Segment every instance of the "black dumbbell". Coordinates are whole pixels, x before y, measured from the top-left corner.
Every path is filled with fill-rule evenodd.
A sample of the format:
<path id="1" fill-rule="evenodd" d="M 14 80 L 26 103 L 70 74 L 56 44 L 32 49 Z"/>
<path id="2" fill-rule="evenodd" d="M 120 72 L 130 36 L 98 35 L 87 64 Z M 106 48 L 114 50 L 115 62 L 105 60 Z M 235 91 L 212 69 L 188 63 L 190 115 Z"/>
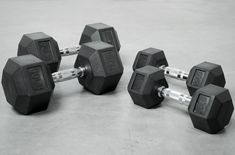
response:
<path id="1" fill-rule="evenodd" d="M 42 32 L 38 32 L 36 33 L 24 34 L 18 46 L 18 51 L 17 55 L 19 56 L 29 54 L 31 54 L 37 57 L 46 62 L 46 63 L 50 68 L 52 72 L 56 72 L 58 70 L 61 60 L 61 56 L 65 56 L 77 54 L 80 50 L 80 46 L 77 46 L 63 49 L 59 49 L 58 45 L 55 39 L 52 37 Z M 101 23 L 94 23 L 96 24 L 92 24 L 86 25 L 83 31 L 79 44 L 81 45 L 88 42 L 95 41 L 102 41 L 110 44 L 114 46 L 117 52 L 118 51 L 120 50 L 120 43 L 115 29 L 111 26 Z"/>
<path id="2" fill-rule="evenodd" d="M 50 70 L 46 63 L 38 58 L 30 54 L 28 55 L 20 56 L 8 59 L 3 71 L 2 78 L 2 84 L 7 101 L 21 114 L 29 114 L 47 109 L 54 87 L 54 83 L 72 79 L 77 77 L 81 85 L 86 89 L 91 92 L 95 94 L 102 94 L 111 91 L 115 89 L 122 75 L 123 71 L 123 66 L 119 55 L 116 51 L 115 47 L 109 44 L 103 42 L 98 41 L 86 43 L 82 45 L 79 53 L 78 53 L 74 68 L 62 71 L 56 72 L 51 74 Z"/>
<path id="3" fill-rule="evenodd" d="M 179 101 L 179 102 L 188 106 L 188 111 L 195 129 L 196 128 L 212 134 L 216 133 L 224 128 L 229 122 L 231 118 L 234 109 L 231 96 L 228 89 L 214 85 L 210 84 L 206 86 L 200 88 L 196 91 L 192 97 L 172 90 L 168 88 L 168 84 L 164 76 L 164 71 L 158 68 L 151 66 L 146 66 L 135 70 L 130 80 L 128 87 L 128 91 L 132 99 L 135 104 L 148 109 L 158 105 L 164 100 L 164 97 L 173 99 Z"/>
<path id="4" fill-rule="evenodd" d="M 208 62 L 204 62 L 197 65 L 193 67 L 192 68 L 189 73 L 176 68 L 168 67 L 168 63 L 164 53 L 163 51 L 158 49 L 153 48 L 149 48 L 138 52 L 133 65 L 133 70 L 144 66 L 149 65 L 163 69 L 166 76 L 171 77 L 177 79 L 186 81 L 186 83 L 188 90 L 191 96 L 198 89 L 208 84 L 213 84 L 219 86 L 224 87 L 226 82 L 222 68 L 220 65 Z"/>

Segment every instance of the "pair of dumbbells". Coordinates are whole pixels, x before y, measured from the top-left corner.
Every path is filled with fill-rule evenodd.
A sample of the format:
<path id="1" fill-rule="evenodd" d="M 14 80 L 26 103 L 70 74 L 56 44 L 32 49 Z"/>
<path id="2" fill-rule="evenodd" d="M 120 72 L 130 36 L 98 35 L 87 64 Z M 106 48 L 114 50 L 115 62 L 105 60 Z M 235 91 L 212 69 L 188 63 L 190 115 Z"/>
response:
<path id="1" fill-rule="evenodd" d="M 194 127 L 209 133 L 216 133 L 223 129 L 229 123 L 234 109 L 232 99 L 228 90 L 222 87 L 214 85 L 219 83 L 215 82 L 216 81 L 222 80 L 224 87 L 225 81 L 224 76 L 222 71 L 221 66 L 214 64 L 206 62 L 193 67 L 189 74 L 178 69 L 170 68 L 167 67 L 168 65 L 163 51 L 151 48 L 138 52 L 133 66 L 134 72 L 130 80 L 128 87 L 128 91 L 132 99 L 135 104 L 148 109 L 158 105 L 166 98 L 171 98 L 178 101 L 182 104 L 188 106 L 188 111 L 193 123 Z M 166 82 L 164 74 L 177 79 L 187 79 L 187 83 L 189 90 L 193 95 L 192 97 L 170 89 L 168 87 L 168 83 Z M 203 76 L 198 76 L 197 78 L 198 71 L 204 72 Z M 200 85 L 196 85 L 197 87 L 194 86 L 195 83 L 200 83 Z M 197 80 L 198 82 L 193 82 Z M 211 82 L 212 84 L 208 84 Z"/>
<path id="2" fill-rule="evenodd" d="M 59 49 L 59 47 L 55 39 L 52 37 L 42 32 L 38 32 L 34 33 L 24 34 L 19 43 L 17 56 L 25 55 L 27 54 L 31 54 L 39 58 L 45 62 L 50 68 L 52 72 L 56 72 L 58 70 L 61 60 L 61 56 L 67 56 L 77 54 L 79 53 L 81 46 L 77 46 L 61 49 Z M 80 40 L 79 45 L 90 42 L 95 41 L 101 41 L 113 45 L 116 51 L 119 52 L 121 46 L 120 45 L 119 39 L 116 30 L 111 26 L 101 23 L 96 23 L 92 24 L 86 25 L 82 33 Z"/>
<path id="3" fill-rule="evenodd" d="M 56 62 L 57 68 L 53 63 L 56 57 L 53 56 L 58 55 L 58 46 L 54 39 L 50 37 L 46 39 L 44 33 L 36 33 L 23 36 L 19 45 L 18 55 L 23 55 L 8 59 L 7 63 L 4 68 L 2 76 L 2 84 L 7 101 L 13 106 L 16 111 L 22 114 L 29 114 L 47 109 L 54 87 L 54 83 L 68 80 L 78 78 L 80 84 L 89 91 L 95 94 L 102 94 L 111 91 L 115 89 L 123 73 L 123 66 L 118 52 L 117 47 L 102 41 L 101 34 L 99 41 L 95 41 L 96 37 L 99 35 L 98 30 L 94 38 L 91 37 L 93 42 L 83 43 L 79 48 L 79 52 L 76 52 L 77 58 L 73 68 L 66 70 L 55 72 L 51 74 L 51 70 L 57 70 L 60 62 Z M 97 29 L 101 29 L 104 24 L 93 24 Z M 89 28 L 85 28 L 84 33 L 88 33 L 90 36 Z M 110 31 L 102 30 L 102 32 L 109 34 Z M 47 59 L 40 59 L 38 58 L 49 58 Z M 83 36 L 82 38 L 90 39 Z M 114 30 L 111 26 L 110 30 Z M 116 30 L 112 32 L 116 34 Z M 120 45 L 118 40 L 119 48 L 120 50 Z M 19 51 L 25 51 L 24 53 Z"/>
<path id="4" fill-rule="evenodd" d="M 188 112 L 191 118 L 193 124 L 195 128 L 199 129 L 212 134 L 216 133 L 222 130 L 227 125 L 228 125 L 232 115 L 234 109 L 232 99 L 230 95 L 229 90 L 212 84 L 209 84 L 198 89 L 194 93 L 192 97 L 182 93 L 169 89 L 167 81 L 165 79 L 164 70 L 151 66 L 145 66 L 135 70 L 130 80 L 128 87 L 128 91 L 134 103 L 135 104 L 148 109 L 156 106 L 161 104 L 164 98 L 170 98 L 175 100 L 182 104 L 188 106 Z"/>

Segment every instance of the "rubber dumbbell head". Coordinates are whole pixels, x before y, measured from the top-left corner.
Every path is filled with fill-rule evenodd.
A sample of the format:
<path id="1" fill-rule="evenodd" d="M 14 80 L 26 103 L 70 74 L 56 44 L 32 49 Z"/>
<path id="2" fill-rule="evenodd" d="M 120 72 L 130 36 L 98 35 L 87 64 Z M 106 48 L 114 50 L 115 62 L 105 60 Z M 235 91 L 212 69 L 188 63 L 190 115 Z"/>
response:
<path id="1" fill-rule="evenodd" d="M 61 57 L 59 47 L 55 39 L 50 36 L 46 34 L 41 32 L 37 32 L 37 33 L 24 34 L 22 38 L 19 43 L 18 47 L 18 51 L 17 56 L 31 54 L 39 58 L 45 62 L 50 68 L 52 72 L 54 72 L 58 70 L 61 61 Z"/>
<path id="2" fill-rule="evenodd" d="M 110 44 L 105 43 L 103 42 L 98 41 L 94 42 L 91 42 L 83 44 L 79 53 L 78 54 L 74 67 L 76 68 L 80 66 L 85 66 L 87 70 L 88 73 L 85 78 L 79 78 L 79 80 L 80 84 L 90 91 L 96 94 L 101 94 L 115 89 L 122 75 L 123 71 L 123 67 L 119 54 L 117 53 L 115 47 Z"/>
<path id="3" fill-rule="evenodd" d="M 52 78 L 50 74 L 51 74 L 47 66 L 44 62 L 32 55 L 26 55 L 24 56 L 16 57 L 8 59 L 3 71 L 2 76 L 2 84 L 6 99 L 14 108 L 18 112 L 22 114 L 29 114 L 40 111 L 46 110 L 52 94 L 54 87 L 54 83 Z"/>
<path id="4" fill-rule="evenodd" d="M 223 129 L 227 125 L 228 125 L 232 115 L 234 108 L 232 101 L 232 99 L 228 90 L 228 89 L 223 88 L 215 85 L 210 84 L 197 90 L 194 95 L 192 99 L 188 108 L 189 114 L 193 123 L 194 127 L 200 129 L 209 133 L 216 133 Z"/>
<path id="5" fill-rule="evenodd" d="M 92 24 L 86 25 L 83 31 L 79 44 L 82 45 L 84 43 L 90 42 L 93 41 L 102 41 L 110 44 L 114 46 L 117 51 L 120 51 L 121 46 L 119 40 L 116 30 L 111 26 L 101 23 L 94 23 L 96 24 Z"/>
<path id="6" fill-rule="evenodd" d="M 148 48 L 138 52 L 135 59 L 133 66 L 132 65 L 133 71 L 139 68 L 143 67 L 147 65 L 150 65 L 155 67 L 168 66 L 168 63 L 163 50 L 161 50 L 153 48 Z"/>
<path id="7" fill-rule="evenodd" d="M 134 103 L 148 109 L 158 105 L 162 102 L 164 98 L 162 97 L 157 96 L 157 91 L 156 87 L 158 86 L 160 87 L 161 86 L 168 87 L 168 84 L 165 78 L 164 77 L 164 71 L 162 70 L 158 70 L 157 68 L 148 66 L 149 67 L 143 67 L 135 70 L 134 73 L 133 73 L 128 86 L 128 91 Z"/>
<path id="8" fill-rule="evenodd" d="M 189 75 L 186 82 L 187 87 L 191 95 L 198 89 L 209 84 L 213 84 L 219 86 L 224 87 L 226 83 L 225 77 L 221 66 L 213 63 L 207 62 L 203 62 L 195 66 L 190 70 Z"/>

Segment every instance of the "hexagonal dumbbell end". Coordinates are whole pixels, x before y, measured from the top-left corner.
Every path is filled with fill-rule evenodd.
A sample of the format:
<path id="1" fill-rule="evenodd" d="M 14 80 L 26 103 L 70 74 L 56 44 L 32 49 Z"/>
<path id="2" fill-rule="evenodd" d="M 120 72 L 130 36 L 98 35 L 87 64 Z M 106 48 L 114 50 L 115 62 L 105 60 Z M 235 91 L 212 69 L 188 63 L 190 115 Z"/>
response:
<path id="1" fill-rule="evenodd" d="M 51 73 L 46 64 L 39 59 L 32 55 L 24 55 L 26 56 L 21 56 L 8 59 L 3 71 L 2 76 L 2 84 L 6 99 L 14 108 L 18 112 L 22 114 L 29 114 L 43 110 L 47 109 L 54 87 L 53 78 L 52 80 Z"/>
<path id="2" fill-rule="evenodd" d="M 83 31 L 80 41 L 79 45 L 93 41 L 102 41 L 110 44 L 114 46 L 117 52 L 118 51 L 119 51 L 121 46 L 120 45 L 119 39 L 116 31 L 113 27 L 102 23 L 94 23 L 96 24 L 92 24 L 86 25 Z"/>
<path id="3" fill-rule="evenodd" d="M 163 100 L 164 98 L 159 96 L 157 88 L 163 86 L 167 88 L 168 86 L 164 76 L 164 71 L 155 67 L 151 66 L 146 66 L 135 70 L 133 73 L 128 85 L 128 91 L 132 99 L 135 104 L 141 106 L 145 108 L 151 108 L 155 106 L 160 104 Z"/>
<path id="4" fill-rule="evenodd" d="M 208 62 L 204 62 L 200 64 L 195 66 L 190 70 L 188 78 L 186 82 L 190 95 L 194 95 L 192 94 L 198 89 L 209 84 L 213 84 L 219 86 L 224 87 L 226 82 L 225 79 L 223 71 L 221 66 L 213 63 Z"/>
<path id="5" fill-rule="evenodd" d="M 56 72 L 58 69 L 61 61 L 61 57 L 58 45 L 56 41 L 50 36 L 42 32 L 38 32 L 36 33 L 24 34 L 18 46 L 18 51 L 17 55 L 19 56 L 29 54 L 31 54 L 39 58 L 44 61 L 50 67 L 51 71 L 52 72 Z"/>
<path id="6" fill-rule="evenodd" d="M 86 70 L 85 77 L 79 79 L 80 84 L 90 91 L 96 94 L 101 94 L 115 89 L 123 73 L 123 66 L 120 58 L 119 55 L 114 46 L 111 45 L 104 42 L 99 41 L 96 41 L 92 42 L 86 43 L 81 46 L 80 52 L 79 52 L 74 66 L 75 68 L 80 67 L 86 67 Z"/>
<path id="7" fill-rule="evenodd" d="M 145 49 L 141 51 L 139 51 L 135 59 L 133 66 L 132 65 L 133 70 L 143 67 L 147 65 L 150 65 L 155 67 L 159 67 L 163 65 L 166 66 L 168 66 L 168 63 L 164 53 L 164 51 L 158 49 L 152 48 L 148 48 L 146 49 Z"/>
<path id="8" fill-rule="evenodd" d="M 227 89 L 210 84 L 197 90 L 194 95 L 188 108 L 189 113 L 193 123 L 194 127 L 212 134 L 216 133 L 224 128 L 229 122 L 231 118 L 234 109 L 231 97 L 229 92 Z"/>

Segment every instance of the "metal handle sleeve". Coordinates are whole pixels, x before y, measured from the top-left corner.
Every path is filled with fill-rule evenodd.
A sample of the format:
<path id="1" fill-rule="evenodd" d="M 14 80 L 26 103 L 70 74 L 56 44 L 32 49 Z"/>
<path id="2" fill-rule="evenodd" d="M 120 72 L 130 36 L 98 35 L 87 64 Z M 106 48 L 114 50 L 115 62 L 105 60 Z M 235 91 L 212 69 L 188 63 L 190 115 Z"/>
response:
<path id="1" fill-rule="evenodd" d="M 174 79 L 184 80 L 184 81 L 188 79 L 188 77 L 189 73 L 186 72 L 176 68 L 169 67 L 162 65 L 164 66 L 160 66 L 159 68 L 164 70 L 164 74 L 169 77 L 176 78 Z"/>
<path id="2" fill-rule="evenodd" d="M 80 46 L 76 46 L 68 48 L 60 49 L 60 52 L 61 56 L 66 56 L 78 54 L 79 50 L 80 50 Z"/>
<path id="3" fill-rule="evenodd" d="M 158 88 L 158 93 L 159 93 L 158 95 L 168 98 L 174 99 L 175 100 L 180 102 L 178 103 L 188 106 L 190 104 L 192 97 L 182 93 L 172 90 L 168 88 L 163 87 L 159 87 L 161 88 Z"/>
<path id="4" fill-rule="evenodd" d="M 87 70 L 83 67 L 78 67 L 80 68 L 76 68 L 65 70 L 60 71 L 53 73 L 52 74 L 53 80 L 55 83 L 58 82 L 66 81 L 72 79 L 79 77 L 83 77 L 85 74 L 85 70 Z"/>

